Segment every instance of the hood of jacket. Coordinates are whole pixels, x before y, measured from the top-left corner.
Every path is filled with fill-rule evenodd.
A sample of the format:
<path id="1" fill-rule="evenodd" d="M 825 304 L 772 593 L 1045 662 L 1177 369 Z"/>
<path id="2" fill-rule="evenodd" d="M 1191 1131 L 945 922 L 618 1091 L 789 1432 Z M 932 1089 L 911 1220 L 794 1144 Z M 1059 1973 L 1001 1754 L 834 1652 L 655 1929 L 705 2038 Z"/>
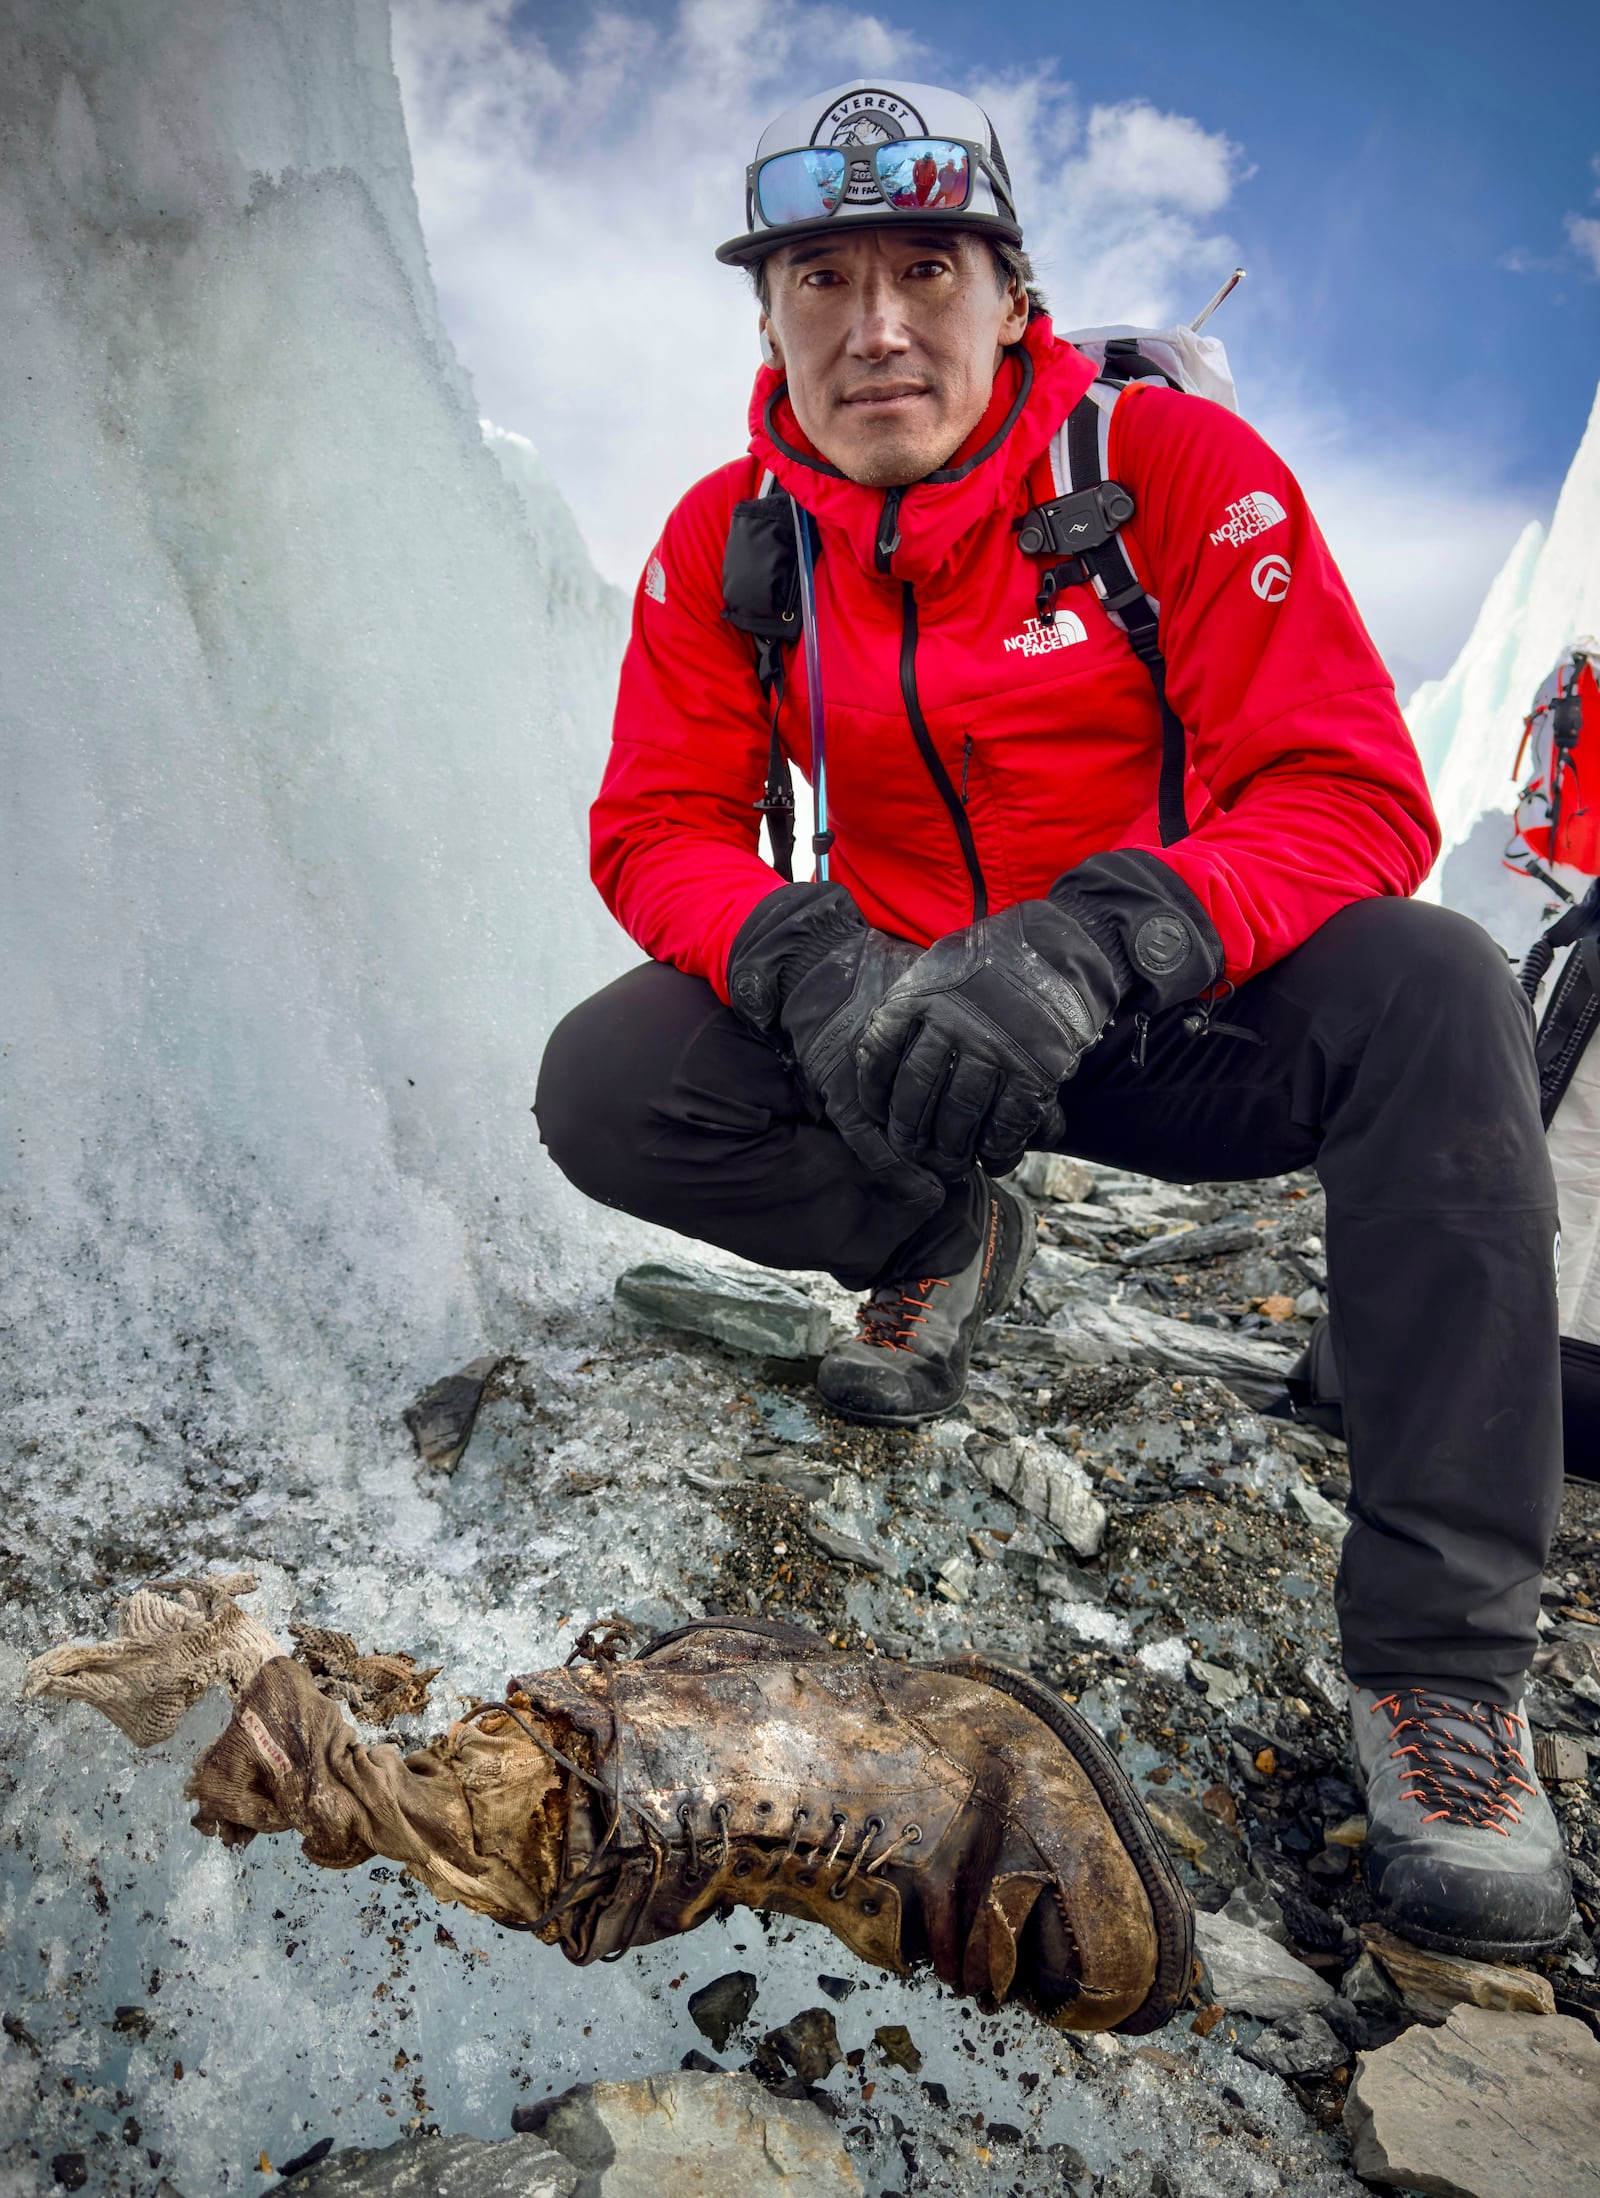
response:
<path id="1" fill-rule="evenodd" d="M 985 415 L 945 467 L 897 492 L 854 482 L 823 458 L 800 429 L 790 403 L 782 374 L 764 366 L 758 371 L 750 408 L 751 452 L 823 526 L 842 530 L 859 564 L 869 573 L 883 573 L 877 554 L 881 530 L 898 537 L 891 564 L 892 578 L 931 588 L 959 569 L 974 535 L 1000 508 L 1019 514 L 1031 500 L 1026 477 L 1094 378 L 1094 366 L 1080 351 L 1055 337 L 1049 318 L 1040 316 L 1003 356 Z M 898 506 L 885 529 L 885 500 L 898 493 Z"/>

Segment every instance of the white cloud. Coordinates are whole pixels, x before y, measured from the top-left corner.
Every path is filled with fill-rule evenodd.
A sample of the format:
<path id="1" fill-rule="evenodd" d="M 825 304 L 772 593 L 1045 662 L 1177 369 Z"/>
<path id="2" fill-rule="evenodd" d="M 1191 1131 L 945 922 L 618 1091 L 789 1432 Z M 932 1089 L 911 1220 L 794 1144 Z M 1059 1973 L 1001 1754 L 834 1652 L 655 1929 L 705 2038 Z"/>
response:
<path id="1" fill-rule="evenodd" d="M 1600 280 L 1600 219 L 1569 213 L 1564 219 L 1564 230 L 1569 242 L 1586 266 L 1585 272 Z"/>
<path id="2" fill-rule="evenodd" d="M 764 123 L 808 84 L 821 89 L 860 73 L 937 81 L 947 70 L 907 27 L 814 0 L 681 0 L 674 14 L 596 12 L 565 59 L 514 21 L 514 0 L 394 0 L 395 43 L 425 232 L 445 319 L 490 419 L 533 438 L 604 572 L 631 588 L 667 511 L 694 479 L 741 452 L 756 351 L 754 303 L 741 276 L 712 259 L 713 245 L 742 226 L 742 166 Z M 1237 260 L 1225 220 L 1246 156 L 1223 135 L 1139 99 L 1087 108 L 1047 60 L 1025 74 L 963 82 L 993 117 L 1015 182 L 1032 250 L 1061 326 L 1188 319 Z M 1483 448 L 1374 448 L 1361 408 L 1369 362 L 1359 359 L 1346 410 L 1296 401 L 1291 301 L 1272 298 L 1274 388 L 1243 387 L 1246 408 L 1301 475 L 1401 687 L 1447 666 L 1502 555 L 1530 511 L 1483 479 Z"/>
<path id="3" fill-rule="evenodd" d="M 1448 438 L 1412 431 L 1401 448 L 1374 446 L 1364 420 L 1297 392 L 1246 389 L 1247 409 L 1256 425 L 1294 469 L 1403 699 L 1425 678 L 1442 675 L 1464 643 L 1490 583 L 1524 524 L 1549 513 L 1524 496 L 1506 490 Z"/>
<path id="4" fill-rule="evenodd" d="M 742 276 L 712 259 L 713 245 L 742 227 L 743 166 L 764 122 L 806 81 L 822 87 L 860 71 L 910 70 L 917 41 L 872 17 L 781 0 L 686 0 L 664 25 L 635 14 L 596 14 L 566 67 L 529 32 L 512 32 L 513 0 L 396 0 L 395 45 L 426 237 L 444 316 L 489 418 L 530 436 L 572 505 L 601 569 L 631 588 L 665 513 L 694 479 L 742 451 L 750 383 L 757 364 L 755 304 Z"/>
<path id="5" fill-rule="evenodd" d="M 685 0 L 667 21 L 598 14 L 566 64 L 513 22 L 513 0 L 395 0 L 395 43 L 425 231 L 444 315 L 488 417 L 530 436 L 567 497 L 603 570 L 631 587 L 667 509 L 695 478 L 741 452 L 756 351 L 754 305 L 742 277 L 714 261 L 711 247 L 741 227 L 743 165 L 764 123 L 808 82 L 820 89 L 859 73 L 925 76 L 933 66 L 914 35 L 884 20 L 802 0 Z M 1071 89 L 1047 67 L 1021 78 L 968 86 L 993 116 L 1018 186 L 1042 275 L 1068 321 L 1160 318 L 1197 308 L 1234 251 L 1214 226 L 1237 173 L 1236 149 L 1195 122 L 1136 101 L 1081 112 Z"/>

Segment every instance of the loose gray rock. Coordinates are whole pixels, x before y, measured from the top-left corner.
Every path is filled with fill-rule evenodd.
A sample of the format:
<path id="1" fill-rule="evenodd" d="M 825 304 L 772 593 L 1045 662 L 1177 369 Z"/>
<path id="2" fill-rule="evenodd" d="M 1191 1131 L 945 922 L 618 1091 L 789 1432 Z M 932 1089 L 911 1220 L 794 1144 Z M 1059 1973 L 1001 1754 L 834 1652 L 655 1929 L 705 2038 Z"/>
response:
<path id="1" fill-rule="evenodd" d="M 648 1321 L 708 1337 L 738 1352 L 796 1361 L 817 1357 L 826 1349 L 830 1330 L 828 1311 L 782 1278 L 771 1273 L 717 1269 L 686 1261 L 656 1261 L 629 1268 L 619 1277 L 614 1291 L 618 1304 Z"/>
<path id="2" fill-rule="evenodd" d="M 1043 1152 L 1028 1153 L 1010 1179 L 1030 1197 L 1053 1202 L 1075 1202 L 1087 1200 L 1095 1187 L 1096 1173 L 1091 1165 L 1065 1155 Z"/>
<path id="3" fill-rule="evenodd" d="M 1264 1232 L 1247 1223 L 1224 1223 L 1177 1230 L 1149 1240 L 1144 1244 L 1121 1255 L 1124 1264 L 1135 1267 L 1182 1263 L 1201 1263 L 1262 1245 L 1267 1239 Z"/>
<path id="4" fill-rule="evenodd" d="M 423 1465 L 445 1473 L 453 1472 L 468 1445 L 488 1380 L 501 1362 L 498 1357 L 482 1357 L 425 1389 L 402 1415 Z"/>
<path id="5" fill-rule="evenodd" d="M 1260 1882 L 1252 1879 L 1238 1886 L 1230 1895 L 1221 1913 L 1243 1928 L 1252 1930 L 1284 1946 L 1288 1945 L 1288 1936 L 1280 1904 Z"/>
<path id="6" fill-rule="evenodd" d="M 1251 2015 L 1275 2023 L 1321 2006 L 1336 1997 L 1330 1983 L 1263 1933 L 1238 1924 L 1224 1914 L 1199 1914 L 1196 1919 L 1196 1946 L 1210 1978 L 1212 1997 L 1231 2012 Z"/>
<path id="7" fill-rule="evenodd" d="M 1454 2008 L 1441 2028 L 1413 2027 L 1383 2049 L 1360 2055 L 1343 2115 L 1356 2174 L 1372 2182 L 1457 2198 L 1600 2198 L 1597 2131 L 1600 2127 L 1600 2044 L 1586 2026 L 1573 2018 L 1497 2012 L 1464 2005 Z"/>
<path id="8" fill-rule="evenodd" d="M 1096 1304 L 1081 1298 L 1053 1316 L 1050 1327 L 1042 1329 L 1001 1322 L 987 1324 L 980 1339 L 980 1352 L 991 1361 L 1069 1367 L 1144 1364 L 1173 1375 L 1213 1375 L 1248 1402 L 1259 1403 L 1279 1394 L 1296 1353 L 1281 1346 L 1226 1330 L 1184 1321 L 1121 1302 Z"/>
<path id="9" fill-rule="evenodd" d="M 570 2198 L 802 2198 L 860 2198 L 861 2185 L 829 2118 L 811 2101 L 774 2098 L 750 2075 L 682 2070 L 629 2081 L 581 2085 L 545 2105 L 540 2135 L 579 2171 Z"/>
<path id="10" fill-rule="evenodd" d="M 953 1418 L 961 1420 L 997 1439 L 1008 1439 L 1019 1433 L 1019 1423 L 1015 1409 L 1007 1397 L 997 1387 L 975 1379 L 969 1385 L 967 1393 Z"/>
<path id="11" fill-rule="evenodd" d="M 1290 1484 L 1287 1491 L 1288 1498 L 1318 1537 L 1336 1546 L 1342 1542 L 1351 1524 L 1347 1514 L 1312 1487 L 1298 1481 Z"/>
<path id="12" fill-rule="evenodd" d="M 1144 1793 L 1145 1809 L 1171 1852 L 1192 1862 L 1198 1870 L 1229 1892 L 1248 1881 L 1248 1864 L 1238 1831 L 1210 1815 L 1196 1797 L 1168 1788 L 1150 1786 Z"/>
<path id="13" fill-rule="evenodd" d="M 730 2035 L 745 2024 L 757 1997 L 758 1981 L 753 1973 L 735 1970 L 713 1981 L 690 1995 L 687 2004 L 691 2020 L 719 2053 L 725 2051 Z"/>
<path id="14" fill-rule="evenodd" d="M 816 2007 L 804 2011 L 767 2033 L 765 2041 L 804 2083 L 820 2084 L 844 2056 L 833 2017 L 829 2009 Z"/>
<path id="15" fill-rule="evenodd" d="M 1408 2009 L 1425 2020 L 1441 2021 L 1453 2006 L 1464 2001 L 1485 2009 L 1529 2013 L 1553 2017 L 1556 2005 L 1549 1980 L 1534 1970 L 1472 1960 L 1427 1950 L 1377 1925 L 1368 1923 L 1361 1928 L 1362 1942 L 1400 1992 Z"/>
<path id="16" fill-rule="evenodd" d="M 1256 2065 L 1282 2077 L 1325 2075 L 1349 2060 L 1348 2050 L 1321 2015 L 1309 2010 L 1285 2018 L 1263 2033 L 1249 2046 L 1237 2048 L 1242 2057 Z"/>
<path id="17" fill-rule="evenodd" d="M 1218 1708 L 1231 1708 L 1251 1692 L 1249 1680 L 1225 1668 L 1194 1656 L 1190 1659 L 1188 1667 L 1190 1673 L 1204 1690 L 1209 1705 Z"/>
<path id="18" fill-rule="evenodd" d="M 1401 1997 L 1384 1972 L 1369 1953 L 1364 1951 L 1345 1974 L 1340 1987 L 1341 1995 L 1364 2016 L 1390 2021 L 1398 2016 L 1403 2004 Z"/>
<path id="19" fill-rule="evenodd" d="M 1105 1505 L 1091 1492 L 1088 1474 L 1078 1462 L 1046 1440 L 1024 1438 L 1010 1443 L 975 1447 L 971 1453 L 985 1477 L 1020 1507 L 1052 1526 L 1080 1559 L 1096 1556 L 1103 1543 L 1108 1515 Z"/>
<path id="20" fill-rule="evenodd" d="M 498 2142 L 459 2136 L 413 2139 L 375 2150 L 354 2148 L 341 2151 L 272 2187 L 296 2198 L 576 2198 L 581 2184 L 577 2168 L 537 2135 L 516 2135 Z"/>
<path id="21" fill-rule="evenodd" d="M 852 1536 L 808 1519 L 804 1524 L 807 1537 L 825 1554 L 838 1563 L 854 1565 L 885 1574 L 892 1574 L 896 1569 L 892 1555 L 885 1548 L 876 1548 Z"/>
<path id="22" fill-rule="evenodd" d="M 1055 1246 L 1041 1245 L 1036 1253 L 1025 1283 L 1027 1297 L 1046 1314 L 1056 1314 L 1065 1306 L 1097 1293 L 1103 1294 L 1111 1285 L 1111 1271 L 1094 1259 Z"/>
<path id="23" fill-rule="evenodd" d="M 1307 1687 L 1328 1707 L 1341 1716 L 1347 1714 L 1350 1700 L 1348 1681 L 1320 1656 L 1311 1656 L 1305 1660 L 1302 1669 Z"/>

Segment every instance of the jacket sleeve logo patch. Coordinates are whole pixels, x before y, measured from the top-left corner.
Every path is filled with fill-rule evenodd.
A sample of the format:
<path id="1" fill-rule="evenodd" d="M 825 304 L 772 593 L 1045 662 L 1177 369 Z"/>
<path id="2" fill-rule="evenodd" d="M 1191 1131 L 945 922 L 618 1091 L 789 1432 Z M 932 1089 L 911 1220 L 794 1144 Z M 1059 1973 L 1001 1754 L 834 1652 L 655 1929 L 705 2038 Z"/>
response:
<path id="1" fill-rule="evenodd" d="M 1288 593 L 1293 570 L 1285 557 L 1273 554 L 1260 559 L 1251 573 L 1251 585 L 1255 593 L 1266 603 L 1275 604 L 1282 601 Z"/>
<path id="2" fill-rule="evenodd" d="M 1021 631 L 1004 639 L 1004 649 L 1008 652 L 1018 652 L 1029 657 L 1038 656 L 1082 642 L 1087 638 L 1085 625 L 1077 614 L 1070 611 L 1057 609 L 1052 626 L 1045 626 L 1038 617 L 1029 618 Z"/>
<path id="3" fill-rule="evenodd" d="M 666 600 L 666 578 L 663 565 L 658 555 L 652 554 L 645 569 L 643 585 L 645 595 L 656 603 L 665 605 Z"/>
<path id="4" fill-rule="evenodd" d="M 1238 547 L 1285 521 L 1287 514 L 1283 506 L 1267 491 L 1250 492 L 1228 506 L 1223 525 L 1208 537 L 1213 545 L 1230 544 Z"/>

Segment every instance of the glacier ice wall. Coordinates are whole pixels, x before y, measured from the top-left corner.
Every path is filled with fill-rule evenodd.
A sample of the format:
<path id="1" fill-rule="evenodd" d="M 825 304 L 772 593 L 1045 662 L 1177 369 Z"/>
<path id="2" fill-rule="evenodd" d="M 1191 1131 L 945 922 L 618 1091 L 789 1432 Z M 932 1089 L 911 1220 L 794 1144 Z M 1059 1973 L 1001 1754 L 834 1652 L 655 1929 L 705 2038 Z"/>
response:
<path id="1" fill-rule="evenodd" d="M 1600 627 L 1600 398 L 1599 393 L 1547 531 L 1532 523 L 1520 535 L 1492 584 L 1467 642 L 1446 677 L 1420 686 L 1404 710 L 1423 762 L 1440 816 L 1444 848 L 1428 890 L 1481 921 L 1515 954 L 1524 950 L 1537 930 L 1549 896 L 1543 888 L 1505 872 L 1500 863 L 1516 792 L 1511 773 L 1523 722 L 1536 690 L 1565 644 Z"/>
<path id="2" fill-rule="evenodd" d="M 598 773 L 625 619 L 525 443 L 484 435 L 433 303 L 381 0 L 0 1 L 0 645 L 5 854 L 0 870 L 0 996 L 7 1002 L 0 1152 L 8 1250 L 0 1306 L 27 1401 L 119 1395 L 122 1411 L 157 1410 L 204 1359 L 205 1413 L 236 1436 L 263 1416 L 325 1428 L 351 1398 L 503 1341 L 534 1284 L 580 1267 L 591 1236 L 541 1155 L 529 1106 L 542 1038 L 557 1013 L 630 957 L 586 882 L 582 812 Z"/>

